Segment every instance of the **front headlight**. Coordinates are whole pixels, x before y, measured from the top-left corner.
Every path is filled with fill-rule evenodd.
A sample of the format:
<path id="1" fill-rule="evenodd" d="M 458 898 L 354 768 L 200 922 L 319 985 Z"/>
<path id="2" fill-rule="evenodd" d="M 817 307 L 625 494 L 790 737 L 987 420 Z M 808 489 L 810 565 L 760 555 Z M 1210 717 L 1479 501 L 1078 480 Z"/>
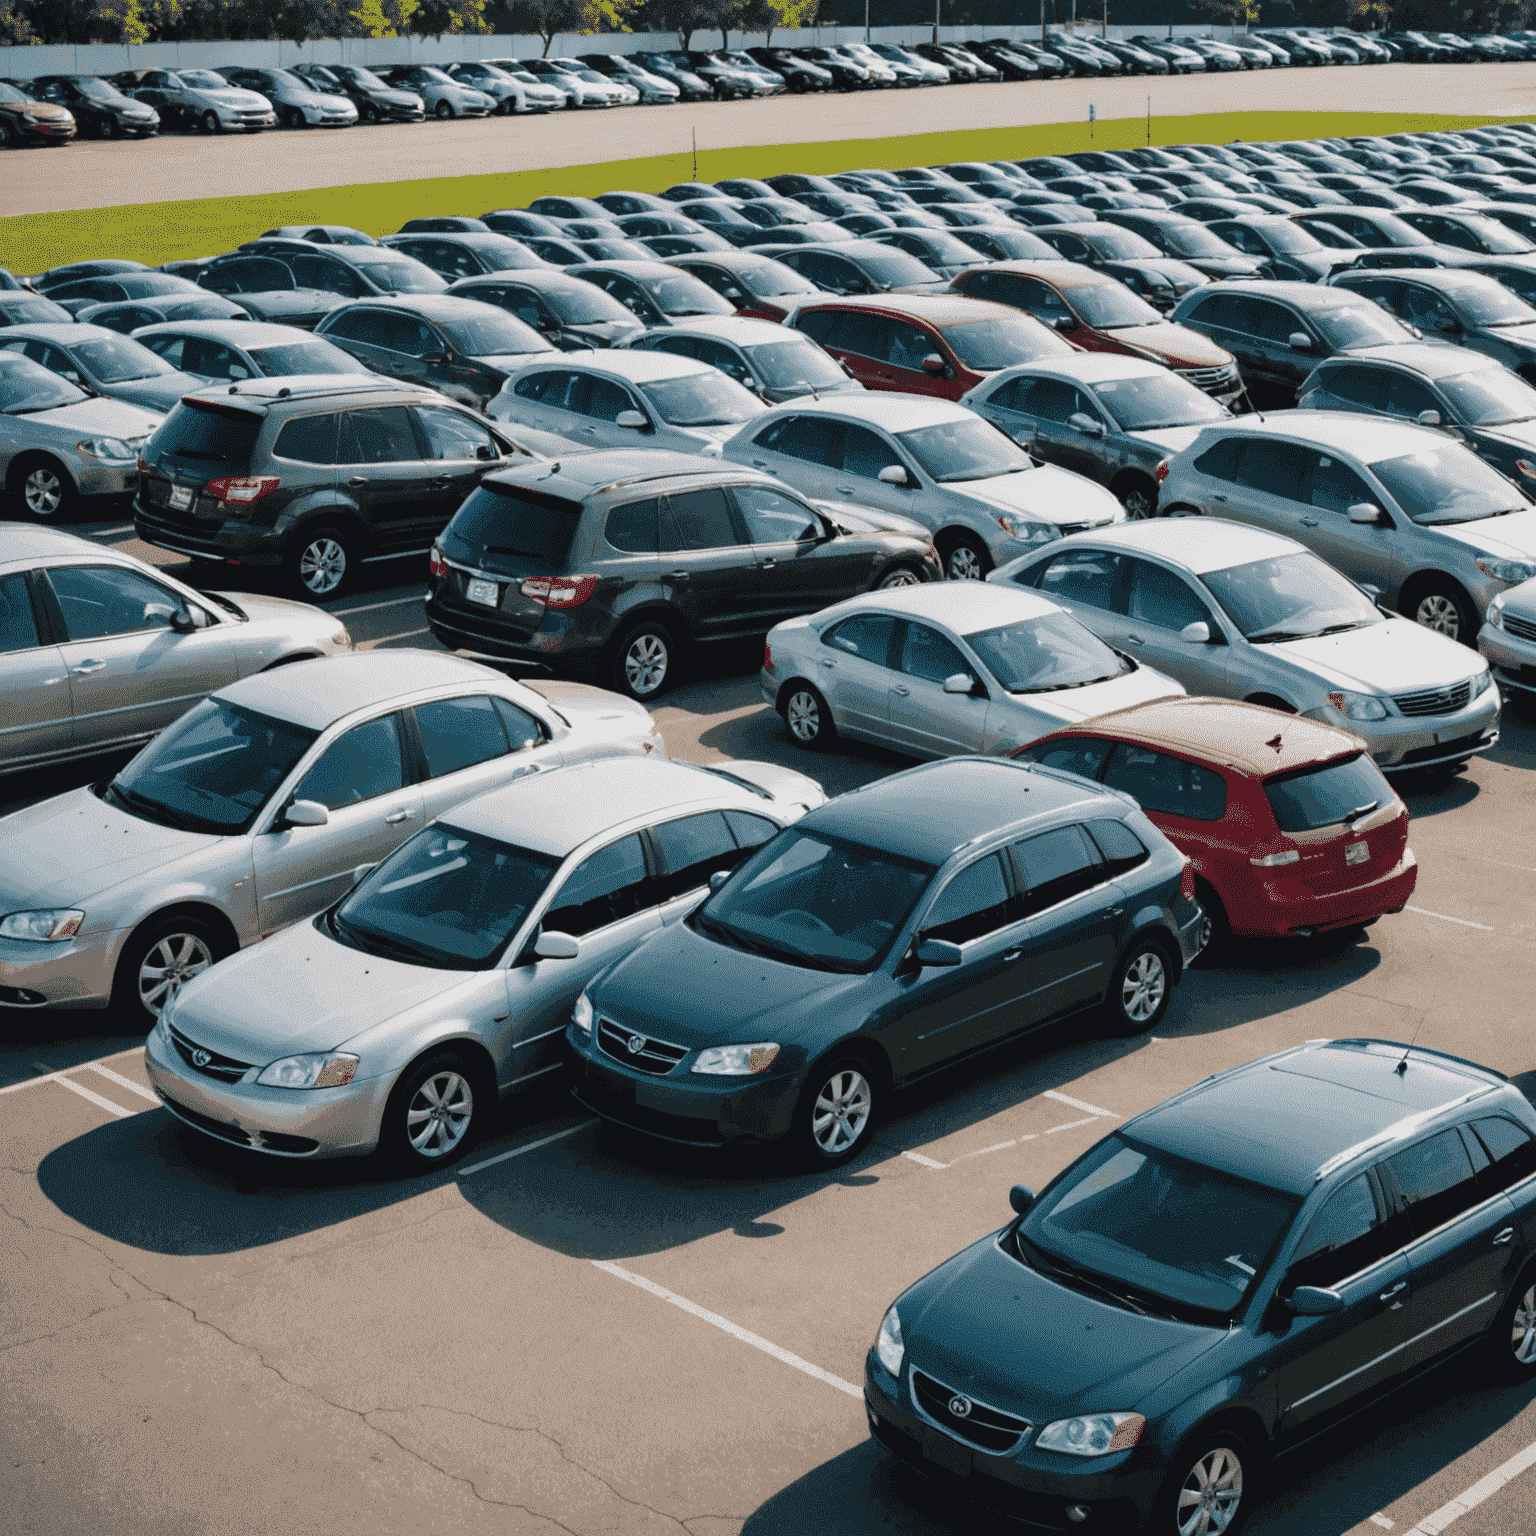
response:
<path id="1" fill-rule="evenodd" d="M 884 1316 L 876 1342 L 876 1355 L 882 1366 L 894 1377 L 899 1377 L 904 1357 L 904 1344 L 899 1316 L 896 1308 L 893 1304 Z"/>
<path id="2" fill-rule="evenodd" d="M 572 1011 L 572 1023 L 578 1030 L 589 1038 L 593 1035 L 594 1011 L 587 993 L 583 992 L 578 997 Z"/>
<path id="3" fill-rule="evenodd" d="M 1505 604 L 1505 598 L 1506 594 L 1500 593 L 1491 600 L 1486 611 L 1486 621 L 1491 627 L 1502 628 L 1502 615 Z"/>
<path id="4" fill-rule="evenodd" d="M 348 1053 L 332 1052 L 299 1055 L 281 1059 L 268 1065 L 257 1078 L 258 1085 L 295 1089 L 327 1088 L 345 1086 L 352 1081 L 359 1065 L 359 1057 Z"/>
<path id="5" fill-rule="evenodd" d="M 135 459 L 135 450 L 119 438 L 101 437 L 81 441 L 76 444 L 77 451 L 88 457 L 111 461 L 128 461 Z"/>
<path id="6" fill-rule="evenodd" d="M 1121 1412 L 1088 1415 L 1052 1422 L 1042 1430 L 1035 1441 L 1036 1448 L 1085 1457 L 1101 1456 L 1130 1449 L 1138 1443 L 1146 1427 L 1146 1418 L 1138 1413 Z"/>
<path id="7" fill-rule="evenodd" d="M 1491 578 L 1512 583 L 1518 583 L 1536 577 L 1536 562 L 1508 559 L 1502 559 L 1490 556 L 1476 558 L 1475 563 L 1479 571 Z"/>
<path id="8" fill-rule="evenodd" d="M 83 921 L 84 912 L 73 909 L 43 909 L 12 913 L 0 919 L 0 937 L 37 942 L 60 942 L 74 937 Z"/>
<path id="9" fill-rule="evenodd" d="M 997 517 L 998 526 L 1014 540 L 1029 545 L 1040 545 L 1062 537 L 1056 524 L 1038 522 L 1020 515 L 1004 513 Z"/>
<path id="10" fill-rule="evenodd" d="M 1347 719 L 1367 721 L 1384 719 L 1389 714 L 1385 702 L 1377 696 L 1346 691 L 1336 691 L 1327 693 L 1327 703 Z"/>
<path id="11" fill-rule="evenodd" d="M 1491 670 L 1486 669 L 1480 673 L 1474 676 L 1471 681 L 1471 697 L 1475 699 L 1479 697 L 1493 686 L 1494 679 Z"/>
<path id="12" fill-rule="evenodd" d="M 764 1072 L 777 1057 L 781 1048 L 778 1043 L 759 1043 L 746 1045 L 731 1045 L 703 1050 L 691 1068 L 691 1073 L 707 1075 L 754 1075 Z"/>

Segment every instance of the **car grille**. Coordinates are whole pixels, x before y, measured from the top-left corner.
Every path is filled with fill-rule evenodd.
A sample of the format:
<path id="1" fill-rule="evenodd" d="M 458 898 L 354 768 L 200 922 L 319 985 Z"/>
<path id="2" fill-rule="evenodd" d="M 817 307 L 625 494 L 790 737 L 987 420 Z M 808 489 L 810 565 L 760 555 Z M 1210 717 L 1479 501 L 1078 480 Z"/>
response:
<path id="1" fill-rule="evenodd" d="M 1009 1451 L 1032 1427 L 1029 1422 L 984 1406 L 915 1369 L 912 1375 L 913 1393 L 919 1405 L 928 1416 L 950 1433 L 995 1455 Z M 949 1404 L 959 1397 L 971 1406 L 963 1416 L 952 1412 Z"/>
<path id="2" fill-rule="evenodd" d="M 202 1048 L 167 1023 L 166 1028 L 178 1053 L 188 1066 L 203 1075 L 228 1082 L 238 1081 L 254 1064 L 239 1061 Z"/>
<path id="3" fill-rule="evenodd" d="M 648 1038 L 631 1031 L 606 1018 L 598 1020 L 598 1044 L 604 1054 L 651 1075 L 667 1075 L 687 1054 L 687 1048 Z"/>
<path id="4" fill-rule="evenodd" d="M 1393 697 L 1393 702 L 1404 716 L 1422 716 L 1443 715 L 1459 711 L 1467 705 L 1471 697 L 1471 680 L 1447 687 Z"/>
<path id="5" fill-rule="evenodd" d="M 1230 386 L 1237 382 L 1237 371 L 1234 365 L 1225 365 L 1220 367 L 1183 369 L 1177 370 L 1181 376 L 1197 387 L 1208 392 Z"/>
<path id="6" fill-rule="evenodd" d="M 1511 636 L 1530 641 L 1536 641 L 1536 623 L 1516 618 L 1505 612 L 1502 619 L 1502 626 Z"/>

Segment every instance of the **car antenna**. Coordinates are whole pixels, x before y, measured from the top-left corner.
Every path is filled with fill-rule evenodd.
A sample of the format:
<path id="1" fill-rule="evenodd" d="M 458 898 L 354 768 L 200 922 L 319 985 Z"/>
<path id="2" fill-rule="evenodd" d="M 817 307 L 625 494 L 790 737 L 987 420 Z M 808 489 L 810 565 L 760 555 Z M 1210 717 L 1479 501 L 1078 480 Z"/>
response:
<path id="1" fill-rule="evenodd" d="M 1394 1070 L 1400 1078 L 1406 1075 L 1409 1056 L 1416 1042 L 1418 1034 L 1422 1030 L 1423 1016 L 1422 1012 L 1419 1022 L 1415 1029 L 1413 1036 Z"/>

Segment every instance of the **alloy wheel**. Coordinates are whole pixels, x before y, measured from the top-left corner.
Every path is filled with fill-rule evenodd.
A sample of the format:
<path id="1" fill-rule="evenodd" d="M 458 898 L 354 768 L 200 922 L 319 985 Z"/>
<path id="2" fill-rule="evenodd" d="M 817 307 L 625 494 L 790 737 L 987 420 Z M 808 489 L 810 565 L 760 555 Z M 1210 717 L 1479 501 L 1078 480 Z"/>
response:
<path id="1" fill-rule="evenodd" d="M 1525 1367 L 1536 1362 L 1536 1284 L 1532 1284 L 1523 1295 L 1516 1307 L 1513 1318 L 1511 1344 L 1515 1360 Z"/>
<path id="2" fill-rule="evenodd" d="M 57 516 L 62 509 L 67 494 L 61 474 L 49 465 L 38 465 L 26 475 L 22 488 L 23 500 L 29 512 L 38 519 L 47 519 Z"/>
<path id="3" fill-rule="evenodd" d="M 946 578 L 951 581 L 978 580 L 983 579 L 985 572 L 982 558 L 976 549 L 968 544 L 963 543 L 956 546 L 951 552 L 946 563 Z"/>
<path id="4" fill-rule="evenodd" d="M 791 695 L 786 705 L 786 723 L 793 737 L 803 745 L 813 744 L 821 734 L 822 724 L 819 700 L 809 690 L 800 690 Z"/>
<path id="5" fill-rule="evenodd" d="M 1424 596 L 1417 605 L 1414 616 L 1417 623 L 1452 639 L 1459 639 L 1461 632 L 1461 619 L 1458 607 L 1454 600 L 1445 595 L 1432 593 Z"/>
<path id="6" fill-rule="evenodd" d="M 206 941 L 197 933 L 181 932 L 166 935 L 153 945 L 141 963 L 138 976 L 138 993 L 141 1004 L 151 1015 L 158 1017 L 164 1006 L 172 1000 L 186 982 L 209 968 L 214 962 L 214 957 Z"/>
<path id="7" fill-rule="evenodd" d="M 457 1071 L 445 1068 L 429 1075 L 417 1088 L 406 1109 L 406 1133 L 412 1149 L 423 1158 L 438 1159 L 454 1151 L 467 1135 L 474 1113 L 473 1093 L 467 1080 Z"/>
<path id="8" fill-rule="evenodd" d="M 669 665 L 669 654 L 667 646 L 660 636 L 650 631 L 636 635 L 625 651 L 623 665 L 625 679 L 632 693 L 637 697 L 645 697 L 658 691 L 665 681 Z"/>
<path id="9" fill-rule="evenodd" d="M 870 1119 L 873 1106 L 872 1089 L 862 1073 L 850 1068 L 835 1072 L 823 1086 L 815 1102 L 811 1119 L 812 1134 L 820 1150 L 829 1156 L 838 1156 L 847 1151 L 861 1136 Z"/>
<path id="10" fill-rule="evenodd" d="M 1148 949 L 1138 954 L 1127 968 L 1122 979 L 1121 1003 L 1126 1017 L 1135 1023 L 1144 1024 L 1154 1017 L 1163 1000 L 1167 985 L 1166 967 L 1160 955 L 1154 950 Z"/>
<path id="11" fill-rule="evenodd" d="M 888 590 L 908 587 L 920 584 L 918 575 L 910 569 L 903 568 L 892 572 L 881 581 L 878 586 L 878 590 Z"/>
<path id="12" fill-rule="evenodd" d="M 1240 1509 L 1243 1491 L 1243 1476 L 1241 1463 L 1236 1453 L 1229 1448 L 1217 1447 L 1202 1456 L 1187 1476 L 1178 1496 L 1176 1518 L 1177 1536 L 1219 1536 L 1233 1525 Z"/>
<path id="13" fill-rule="evenodd" d="M 1123 499 L 1122 503 L 1128 519 L 1136 520 L 1149 518 L 1153 515 L 1155 507 L 1155 499 L 1149 495 L 1144 487 L 1138 486 L 1128 492 Z"/>
<path id="14" fill-rule="evenodd" d="M 345 548 L 331 535 L 323 535 L 312 540 L 299 557 L 298 570 L 300 582 L 311 595 L 318 597 L 330 595 L 339 587 L 345 576 L 348 562 Z"/>

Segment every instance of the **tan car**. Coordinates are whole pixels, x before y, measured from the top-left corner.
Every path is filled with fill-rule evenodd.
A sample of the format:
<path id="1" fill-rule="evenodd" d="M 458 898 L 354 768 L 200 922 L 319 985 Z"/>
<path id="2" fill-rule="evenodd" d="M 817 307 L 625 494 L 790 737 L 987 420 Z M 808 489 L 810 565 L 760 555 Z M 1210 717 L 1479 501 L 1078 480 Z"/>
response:
<path id="1" fill-rule="evenodd" d="M 0 81 L 0 150 L 31 145 L 67 142 L 75 136 L 77 129 L 75 118 L 69 111 L 61 106 L 32 99 L 24 90 L 9 82 Z"/>

